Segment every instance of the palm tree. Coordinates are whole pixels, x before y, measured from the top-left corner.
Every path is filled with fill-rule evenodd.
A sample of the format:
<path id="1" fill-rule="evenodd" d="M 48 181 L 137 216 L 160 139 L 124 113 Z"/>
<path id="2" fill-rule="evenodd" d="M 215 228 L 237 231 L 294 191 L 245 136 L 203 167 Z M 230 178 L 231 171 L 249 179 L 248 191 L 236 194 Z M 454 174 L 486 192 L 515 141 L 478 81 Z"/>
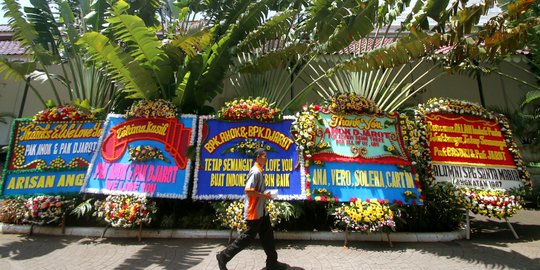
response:
<path id="1" fill-rule="evenodd" d="M 232 78 L 232 84 L 237 90 L 237 95 L 249 94 L 253 84 L 257 84 L 264 89 L 270 99 L 286 109 L 290 107 L 296 107 L 312 93 L 321 98 L 326 98 L 338 92 L 353 92 L 374 99 L 383 110 L 395 110 L 428 85 L 444 74 L 445 70 L 457 70 L 467 66 L 468 58 L 481 59 L 488 64 L 492 64 L 522 46 L 524 40 L 522 26 L 514 27 L 513 35 L 497 36 L 496 26 L 521 13 L 531 6 L 531 2 L 525 1 L 516 3 L 513 9 L 490 21 L 480 28 L 476 28 L 481 15 L 486 13 L 494 5 L 492 1 L 467 6 L 465 1 L 417 1 L 409 14 L 404 14 L 408 1 L 386 1 L 380 5 L 372 1 L 367 1 L 362 9 L 356 9 L 342 1 L 317 1 L 303 8 L 305 12 L 297 16 L 298 20 L 291 23 L 291 28 L 295 26 L 297 35 L 284 34 L 278 37 L 279 43 L 284 49 L 264 52 L 264 44 L 249 49 L 257 52 L 238 59 L 242 66 L 238 69 L 240 74 Z M 392 44 L 377 46 L 364 45 L 361 53 L 339 57 L 331 56 L 354 41 L 368 38 L 386 40 L 391 38 Z M 421 77 L 411 82 L 406 82 L 401 78 L 405 78 L 424 62 L 429 62 L 431 66 Z M 396 34 L 389 38 L 388 31 L 398 15 L 407 15 Z M 294 82 L 304 77 L 306 87 L 294 93 L 290 90 Z M 436 54 L 436 50 L 442 47 L 447 47 L 450 52 L 442 57 Z M 290 102 L 282 103 L 287 93 L 291 93 Z M 405 64 L 414 66 L 409 72 L 404 71 Z M 430 28 L 428 18 L 436 22 L 436 25 Z M 403 74 L 400 79 L 396 81 L 395 76 Z M 493 43 L 493 37 L 498 37 L 497 42 Z M 369 7 L 376 7 L 372 12 Z M 285 76 L 283 70 L 289 71 Z M 279 94 L 269 90 L 275 89 Z M 412 61 L 420 60 L 413 65 Z"/>
<path id="2" fill-rule="evenodd" d="M 214 111 L 206 104 L 215 98 L 217 94 L 222 92 L 224 79 L 233 61 L 237 45 L 251 32 L 263 25 L 270 9 L 284 9 L 289 6 L 286 1 L 278 2 L 267 0 L 254 2 L 247 0 L 213 2 L 183 1 L 178 7 L 182 14 L 178 17 L 180 21 L 192 17 L 191 13 L 200 13 L 206 23 L 202 29 L 188 29 L 183 22 L 167 23 L 175 29 L 165 29 L 166 40 L 160 41 L 154 28 L 145 26 L 138 17 L 124 13 L 130 6 L 121 1 L 110 8 L 111 16 L 108 31 L 113 35 L 109 37 L 97 32 L 90 32 L 84 35 L 79 43 L 86 46 L 92 58 L 102 64 L 113 78 L 121 84 L 125 92 L 129 93 L 128 97 L 138 99 L 151 99 L 162 98 L 171 100 L 185 113 L 197 112 L 203 114 Z"/>
<path id="3" fill-rule="evenodd" d="M 16 0 L 7 0 L 2 4 L 9 20 L 9 24 L 13 30 L 15 39 L 20 41 L 22 45 L 27 47 L 29 52 L 33 57 L 32 61 L 24 63 L 11 62 L 4 58 L 0 58 L 0 72 L 5 72 L 4 78 L 19 80 L 29 78 L 34 81 L 48 82 L 54 95 L 56 104 L 66 103 L 63 99 L 67 97 L 69 101 L 80 100 L 87 100 L 90 106 L 96 108 L 102 108 L 109 112 L 114 106 L 114 102 L 119 93 L 113 80 L 107 77 L 103 70 L 92 61 L 85 60 L 84 53 L 78 43 L 80 35 L 90 31 L 102 31 L 106 23 L 107 13 L 105 0 L 90 1 L 82 0 L 75 2 L 64 0 L 53 1 L 41 0 L 32 1 L 32 6 L 24 8 L 24 13 Z M 139 15 L 148 25 L 157 23 L 155 14 L 160 5 L 160 1 L 133 1 L 128 12 Z M 30 88 L 45 106 L 47 102 L 31 83 Z M 55 74 L 50 71 L 52 65 L 58 65 L 61 70 L 60 74 Z"/>

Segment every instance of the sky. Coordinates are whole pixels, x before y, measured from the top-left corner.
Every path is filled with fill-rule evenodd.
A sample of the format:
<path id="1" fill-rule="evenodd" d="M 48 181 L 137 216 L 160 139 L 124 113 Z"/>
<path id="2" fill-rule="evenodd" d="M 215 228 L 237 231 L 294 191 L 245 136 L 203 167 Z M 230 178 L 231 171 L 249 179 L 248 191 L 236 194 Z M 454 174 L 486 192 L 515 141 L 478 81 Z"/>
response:
<path id="1" fill-rule="evenodd" d="M 489 18 L 496 15 L 502 11 L 498 8 L 496 7 L 492 9 L 491 9 L 487 16 L 483 16 L 480 21 L 480 24 L 482 24 Z M 1 11 L 0 12 L 0 24 L 7 24 L 8 20 L 8 19 L 3 16 L 5 12 Z M 28 6 L 30 6 L 30 0 L 18 0 L 19 3 L 21 7 Z M 481 2 L 481 0 L 470 0 L 468 4 L 469 5 L 471 5 L 475 3 Z M 410 6 L 408 10 L 409 10 L 414 6 L 415 0 L 412 0 Z M 396 22 L 395 22 L 394 24 L 400 24 Z M 403 13 L 406 14 L 408 13 Z"/>
<path id="2" fill-rule="evenodd" d="M 5 12 L 2 10 L 0 10 L 0 24 L 7 24 L 8 20 L 8 18 L 5 18 L 4 15 Z M 18 0 L 20 6 L 22 7 L 26 6 L 30 6 L 30 0 Z M 2 3 L 1 7 L 2 6 L 3 8 L 4 3 Z M 1 1 L 3 2 L 3 0 Z"/>

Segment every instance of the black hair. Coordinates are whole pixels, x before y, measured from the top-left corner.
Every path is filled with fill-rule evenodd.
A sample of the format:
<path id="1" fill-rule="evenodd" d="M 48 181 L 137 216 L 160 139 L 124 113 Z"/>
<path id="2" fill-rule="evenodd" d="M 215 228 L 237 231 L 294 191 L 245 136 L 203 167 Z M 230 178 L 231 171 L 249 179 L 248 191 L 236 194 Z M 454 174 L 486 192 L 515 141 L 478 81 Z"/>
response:
<path id="1" fill-rule="evenodd" d="M 256 159 L 263 154 L 266 153 L 266 150 L 262 148 L 257 148 L 253 153 L 254 159 Z"/>

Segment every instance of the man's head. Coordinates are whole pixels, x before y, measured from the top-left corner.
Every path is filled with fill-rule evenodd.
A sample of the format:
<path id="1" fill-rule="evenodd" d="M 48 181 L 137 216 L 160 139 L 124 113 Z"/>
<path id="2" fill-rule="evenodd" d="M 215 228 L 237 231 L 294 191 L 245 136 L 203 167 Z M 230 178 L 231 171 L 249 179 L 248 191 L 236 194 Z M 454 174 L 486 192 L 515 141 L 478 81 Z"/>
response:
<path id="1" fill-rule="evenodd" d="M 254 157 L 256 162 L 260 164 L 258 165 L 264 166 L 266 165 L 267 157 L 267 151 L 262 148 L 257 148 L 254 152 Z"/>

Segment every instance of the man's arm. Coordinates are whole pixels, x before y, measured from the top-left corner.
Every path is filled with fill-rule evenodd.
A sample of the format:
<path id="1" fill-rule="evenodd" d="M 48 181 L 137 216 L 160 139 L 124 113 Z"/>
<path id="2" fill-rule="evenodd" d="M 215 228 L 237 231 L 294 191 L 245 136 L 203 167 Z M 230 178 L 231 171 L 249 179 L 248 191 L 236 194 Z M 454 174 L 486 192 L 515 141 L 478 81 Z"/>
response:
<path id="1" fill-rule="evenodd" d="M 254 189 L 245 189 L 245 194 L 249 197 L 261 197 L 267 199 L 272 199 L 272 197 L 269 191 L 267 191 L 264 193 L 257 191 Z"/>

